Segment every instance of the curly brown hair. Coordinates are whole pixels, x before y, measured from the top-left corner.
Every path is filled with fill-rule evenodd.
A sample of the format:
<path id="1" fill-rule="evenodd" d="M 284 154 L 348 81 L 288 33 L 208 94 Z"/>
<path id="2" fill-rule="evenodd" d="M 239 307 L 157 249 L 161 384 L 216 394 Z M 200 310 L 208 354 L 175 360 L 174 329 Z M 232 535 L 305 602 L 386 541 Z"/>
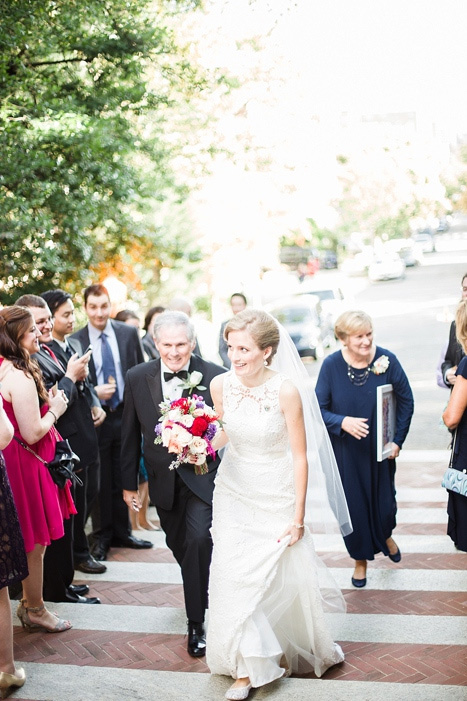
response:
<path id="1" fill-rule="evenodd" d="M 23 372 L 34 380 L 40 400 L 47 403 L 48 395 L 43 380 L 42 374 L 39 366 L 36 360 L 32 358 L 29 353 L 21 344 L 21 339 L 34 323 L 34 318 L 29 309 L 18 305 L 5 307 L 0 310 L 0 355 L 6 359 L 11 361 L 14 367 Z"/>

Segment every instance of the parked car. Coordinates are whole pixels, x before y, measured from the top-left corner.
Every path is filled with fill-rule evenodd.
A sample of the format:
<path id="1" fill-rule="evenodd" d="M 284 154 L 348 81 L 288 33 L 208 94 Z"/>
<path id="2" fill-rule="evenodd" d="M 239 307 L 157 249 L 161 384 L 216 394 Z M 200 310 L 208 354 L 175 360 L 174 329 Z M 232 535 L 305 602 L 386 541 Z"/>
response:
<path id="1" fill-rule="evenodd" d="M 338 266 L 338 261 L 337 256 L 335 252 L 331 250 L 326 250 L 319 254 L 320 267 L 324 269 L 336 269 Z"/>
<path id="2" fill-rule="evenodd" d="M 401 278 L 405 276 L 405 264 L 397 253 L 388 253 L 375 257 L 368 269 L 368 277 L 372 282 L 389 280 Z"/>
<path id="3" fill-rule="evenodd" d="M 302 285 L 300 294 L 296 296 L 312 295 L 318 297 L 320 301 L 320 307 L 321 325 L 333 327 L 334 323 L 337 318 L 348 306 L 344 299 L 344 295 L 341 288 L 337 285 L 331 285 L 328 280 L 328 285 L 324 285 L 324 280 L 317 280 Z"/>
<path id="4" fill-rule="evenodd" d="M 409 238 L 400 238 L 396 239 L 391 239 L 385 243 L 384 247 L 387 252 L 393 253 L 397 253 L 404 262 L 406 267 L 413 267 L 422 263 L 423 259 L 423 252 L 422 247 L 420 244 Z"/>
<path id="5" fill-rule="evenodd" d="M 373 251 L 372 247 L 365 247 L 365 250 L 359 252 L 354 255 L 349 257 L 344 260 L 340 267 L 341 272 L 349 276 L 363 276 L 367 274 L 368 268 L 371 262 Z"/>
<path id="6" fill-rule="evenodd" d="M 414 242 L 420 244 L 423 252 L 424 253 L 431 253 L 436 251 L 435 235 L 433 229 L 427 226 L 427 228 L 419 230 L 413 237 Z"/>
<path id="7" fill-rule="evenodd" d="M 303 358 L 312 358 L 317 359 L 323 357 L 324 353 L 323 336 L 320 321 L 320 302 L 318 297 L 313 295 L 297 295 L 268 306 L 266 310 L 279 321 L 288 332 L 298 351 L 299 355 Z"/>

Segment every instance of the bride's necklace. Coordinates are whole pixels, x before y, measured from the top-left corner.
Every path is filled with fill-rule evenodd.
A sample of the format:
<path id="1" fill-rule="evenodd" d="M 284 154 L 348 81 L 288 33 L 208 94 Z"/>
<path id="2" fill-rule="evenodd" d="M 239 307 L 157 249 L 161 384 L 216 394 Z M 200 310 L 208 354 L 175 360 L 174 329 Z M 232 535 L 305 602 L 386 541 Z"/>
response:
<path id="1" fill-rule="evenodd" d="M 347 363 L 347 375 L 351 383 L 356 386 L 363 386 L 367 381 L 371 371 L 370 365 L 362 369 L 358 369 L 354 368 Z"/>

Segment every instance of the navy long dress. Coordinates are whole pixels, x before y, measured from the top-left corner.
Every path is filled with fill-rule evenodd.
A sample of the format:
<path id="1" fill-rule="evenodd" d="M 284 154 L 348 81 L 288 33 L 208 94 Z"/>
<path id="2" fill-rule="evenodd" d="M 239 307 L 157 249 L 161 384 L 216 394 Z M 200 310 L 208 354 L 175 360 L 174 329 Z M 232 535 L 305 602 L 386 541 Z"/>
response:
<path id="1" fill-rule="evenodd" d="M 459 550 L 467 551 L 467 498 L 462 495 L 448 491 L 449 496 L 447 509 L 448 513 L 448 523 L 447 532 Z M 454 451 L 452 467 L 461 471 L 467 467 L 467 411 L 465 411 L 458 425 Z M 459 364 L 456 374 L 461 376 L 467 380 L 467 357 L 464 357 Z"/>
<path id="2" fill-rule="evenodd" d="M 316 391 L 323 418 L 328 430 L 335 454 L 353 525 L 353 533 L 343 539 L 350 556 L 357 560 L 373 560 L 375 553 L 381 552 L 387 556 L 389 552 L 386 542 L 396 525 L 395 460 L 386 459 L 381 462 L 377 462 L 376 400 L 377 396 L 376 387 L 392 383 L 397 399 L 395 443 L 401 448 L 408 432 L 414 408 L 413 396 L 407 377 L 395 355 L 386 349 L 377 347 L 372 364 L 383 355 L 389 359 L 389 365 L 386 371 L 378 375 L 370 371 L 367 381 L 361 387 L 351 383 L 348 374 L 348 366 L 340 350 L 324 359 L 317 382 Z M 369 434 L 360 441 L 342 430 L 341 423 L 346 416 L 368 418 Z M 365 372 L 360 369 L 352 369 L 357 376 Z"/>

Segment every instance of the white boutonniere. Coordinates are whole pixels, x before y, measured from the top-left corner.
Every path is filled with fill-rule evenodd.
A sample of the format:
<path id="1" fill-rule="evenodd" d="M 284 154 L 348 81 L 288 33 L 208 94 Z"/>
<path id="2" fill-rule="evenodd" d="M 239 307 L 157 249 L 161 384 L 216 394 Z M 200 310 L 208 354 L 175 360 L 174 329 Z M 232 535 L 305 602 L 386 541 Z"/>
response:
<path id="1" fill-rule="evenodd" d="M 208 388 L 199 384 L 203 377 L 202 373 L 198 371 L 194 371 L 188 375 L 187 379 L 183 381 L 179 386 L 184 390 L 188 390 L 190 395 L 196 387 L 199 390 L 204 390 Z"/>
<path id="2" fill-rule="evenodd" d="M 379 375 L 384 374 L 387 370 L 390 363 L 389 359 L 386 355 L 382 355 L 375 361 L 370 369 L 375 375 Z"/>

